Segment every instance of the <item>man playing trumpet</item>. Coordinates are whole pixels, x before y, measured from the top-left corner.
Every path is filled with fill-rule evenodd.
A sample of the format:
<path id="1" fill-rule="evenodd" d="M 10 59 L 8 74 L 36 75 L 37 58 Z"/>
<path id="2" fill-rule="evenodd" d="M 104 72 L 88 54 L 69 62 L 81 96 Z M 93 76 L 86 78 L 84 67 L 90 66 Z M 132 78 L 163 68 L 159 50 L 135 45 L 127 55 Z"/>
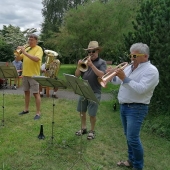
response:
<path id="1" fill-rule="evenodd" d="M 19 115 L 23 115 L 29 113 L 30 94 L 30 90 L 32 91 L 35 98 L 36 106 L 36 116 L 35 114 L 34 120 L 36 120 L 40 118 L 40 104 L 41 100 L 39 92 L 39 83 L 31 77 L 35 76 L 39 76 L 40 74 L 41 60 L 42 62 L 43 51 L 41 47 L 37 45 L 38 39 L 37 35 L 33 34 L 30 34 L 28 38 L 28 47 L 25 48 L 24 46 L 18 46 L 17 50 L 20 50 L 21 52 L 22 53 L 17 55 L 17 59 L 22 60 L 23 58 L 23 68 L 22 72 L 23 80 L 23 88 L 25 95 L 25 107 L 23 111 L 19 113 Z"/>
<path id="2" fill-rule="evenodd" d="M 80 59 L 78 62 L 78 66 L 75 72 L 75 76 L 77 77 L 81 76 L 83 80 L 88 80 L 89 83 L 97 99 L 100 101 L 101 95 L 101 86 L 96 78 L 101 77 L 105 74 L 106 66 L 106 62 L 100 58 L 99 57 L 99 53 L 101 49 L 99 46 L 97 41 L 91 41 L 89 44 L 87 49 L 83 49 L 88 53 L 87 61 L 86 63 L 88 67 L 86 71 L 84 72 L 80 71 L 79 68 L 79 64 L 80 66 L 82 62 Z M 82 125 L 81 129 L 75 133 L 77 134 L 75 135 L 79 136 L 87 133 L 86 122 L 86 112 L 87 110 L 90 117 L 90 120 L 91 128 L 88 134 L 87 139 L 89 140 L 94 139 L 95 135 L 95 131 L 94 131 L 96 120 L 96 116 L 98 108 L 98 104 L 95 103 L 87 100 L 80 96 L 77 107 L 77 111 L 80 112 L 81 125 Z"/>

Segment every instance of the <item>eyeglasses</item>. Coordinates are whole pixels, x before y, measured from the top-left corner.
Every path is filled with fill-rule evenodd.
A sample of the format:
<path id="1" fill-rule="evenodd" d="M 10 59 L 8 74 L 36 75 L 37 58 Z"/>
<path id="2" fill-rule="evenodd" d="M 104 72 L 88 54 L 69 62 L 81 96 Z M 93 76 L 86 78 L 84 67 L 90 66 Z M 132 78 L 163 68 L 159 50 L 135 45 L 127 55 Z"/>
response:
<path id="1" fill-rule="evenodd" d="M 95 53 L 97 51 L 95 50 L 91 50 L 93 51 L 89 50 L 86 52 L 91 53 Z"/>
<path id="2" fill-rule="evenodd" d="M 130 54 L 129 57 L 131 58 L 133 58 L 131 57 L 136 58 L 140 56 L 144 56 L 146 54 Z"/>

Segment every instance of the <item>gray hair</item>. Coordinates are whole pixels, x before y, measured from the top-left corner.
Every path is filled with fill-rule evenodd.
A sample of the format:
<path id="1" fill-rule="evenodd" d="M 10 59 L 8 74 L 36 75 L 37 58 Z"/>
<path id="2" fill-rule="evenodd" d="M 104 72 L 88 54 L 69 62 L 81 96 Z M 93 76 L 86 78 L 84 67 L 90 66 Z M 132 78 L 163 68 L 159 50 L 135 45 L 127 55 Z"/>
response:
<path id="1" fill-rule="evenodd" d="M 28 38 L 35 38 L 33 39 L 38 40 L 38 36 L 35 34 L 32 34 L 28 35 Z"/>
<path id="2" fill-rule="evenodd" d="M 140 53 L 145 54 L 149 57 L 149 49 L 148 45 L 140 42 L 141 43 L 136 43 L 131 46 L 130 48 L 130 52 L 136 51 Z"/>

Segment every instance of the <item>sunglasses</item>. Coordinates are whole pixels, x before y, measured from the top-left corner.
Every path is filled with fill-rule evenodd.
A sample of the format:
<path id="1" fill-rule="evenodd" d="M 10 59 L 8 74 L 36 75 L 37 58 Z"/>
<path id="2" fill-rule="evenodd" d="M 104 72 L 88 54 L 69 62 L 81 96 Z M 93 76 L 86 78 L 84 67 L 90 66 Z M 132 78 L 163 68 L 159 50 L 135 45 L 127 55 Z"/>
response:
<path id="1" fill-rule="evenodd" d="M 131 58 L 134 57 L 132 58 L 137 58 L 137 57 L 145 55 L 146 54 L 130 54 L 129 57 Z"/>
<path id="2" fill-rule="evenodd" d="M 97 51 L 95 50 L 91 50 L 93 51 L 89 50 L 86 52 L 91 53 L 95 53 Z"/>

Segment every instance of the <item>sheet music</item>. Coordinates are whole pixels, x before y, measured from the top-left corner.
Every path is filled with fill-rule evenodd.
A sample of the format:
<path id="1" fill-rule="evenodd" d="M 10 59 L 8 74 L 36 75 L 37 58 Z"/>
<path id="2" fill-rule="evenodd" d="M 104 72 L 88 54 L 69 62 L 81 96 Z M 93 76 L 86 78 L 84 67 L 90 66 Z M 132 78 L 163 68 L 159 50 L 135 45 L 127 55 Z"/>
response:
<path id="1" fill-rule="evenodd" d="M 68 82 L 72 88 L 75 94 L 79 94 L 79 95 L 84 97 L 89 100 L 90 100 L 99 104 L 99 102 L 89 84 L 87 80 L 80 79 L 73 75 L 67 74 L 64 73 L 65 76 Z"/>
<path id="2" fill-rule="evenodd" d="M 32 78 L 35 80 L 42 86 L 52 87 L 57 88 L 67 88 L 67 84 L 64 80 L 60 80 L 58 78 L 56 81 L 56 79 L 43 76 L 33 76 Z"/>
<path id="3" fill-rule="evenodd" d="M 10 63 L 7 65 L 0 65 L 0 78 L 18 78 L 18 74 L 15 66 Z"/>

